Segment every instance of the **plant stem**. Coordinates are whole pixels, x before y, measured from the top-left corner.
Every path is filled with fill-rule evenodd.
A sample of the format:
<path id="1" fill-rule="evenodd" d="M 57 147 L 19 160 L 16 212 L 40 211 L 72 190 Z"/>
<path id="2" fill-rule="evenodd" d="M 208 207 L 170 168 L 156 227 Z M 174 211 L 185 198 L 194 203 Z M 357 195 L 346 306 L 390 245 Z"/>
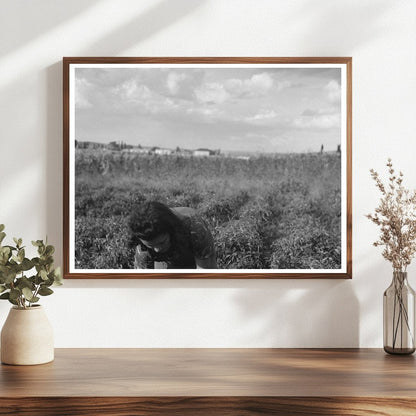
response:
<path id="1" fill-rule="evenodd" d="M 409 318 L 407 310 L 407 307 L 404 302 L 403 295 L 403 289 L 404 281 L 395 278 L 394 283 L 394 295 L 393 318 L 393 342 L 392 347 L 396 349 L 397 337 L 400 334 L 400 348 L 403 348 L 404 335 L 403 332 L 407 327 L 408 334 L 411 339 L 413 345 L 414 343 L 414 336 L 410 328 L 409 323 Z M 396 307 L 398 310 L 396 319 Z M 400 326 L 400 333 L 398 333 Z"/>
<path id="2" fill-rule="evenodd" d="M 33 295 L 35 297 L 37 296 L 41 286 L 40 284 L 38 285 L 37 286 Z"/>
<path id="3" fill-rule="evenodd" d="M 392 323 L 393 333 L 394 331 L 394 327 L 396 311 L 396 302 L 397 296 L 396 287 L 395 289 L 394 301 L 393 314 L 393 319 Z M 395 335 L 393 335 L 393 348 L 395 348 L 395 342 L 396 340 Z"/>

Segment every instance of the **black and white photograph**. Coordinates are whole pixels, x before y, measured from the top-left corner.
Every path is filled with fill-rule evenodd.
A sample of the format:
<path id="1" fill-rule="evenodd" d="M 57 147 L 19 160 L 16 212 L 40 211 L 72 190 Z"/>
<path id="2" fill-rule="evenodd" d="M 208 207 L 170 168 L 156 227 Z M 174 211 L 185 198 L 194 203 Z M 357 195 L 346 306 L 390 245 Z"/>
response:
<path id="1" fill-rule="evenodd" d="M 66 278 L 81 273 L 94 277 L 177 277 L 179 273 L 193 277 L 347 277 L 350 272 L 350 228 L 351 212 L 348 195 L 351 180 L 350 161 L 349 58 L 325 62 L 289 62 L 278 59 L 237 61 L 216 59 L 199 62 L 138 59 L 126 61 L 115 58 L 104 60 L 65 58 L 64 69 L 66 73 L 64 150 L 67 156 L 66 174 Z"/>

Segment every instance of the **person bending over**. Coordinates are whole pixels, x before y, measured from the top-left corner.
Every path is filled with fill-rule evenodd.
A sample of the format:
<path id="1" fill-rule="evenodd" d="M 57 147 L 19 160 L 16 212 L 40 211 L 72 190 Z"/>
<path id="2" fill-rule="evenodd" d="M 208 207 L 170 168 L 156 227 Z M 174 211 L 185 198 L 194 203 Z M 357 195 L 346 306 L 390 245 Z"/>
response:
<path id="1" fill-rule="evenodd" d="M 139 269 L 194 269 L 198 268 L 205 269 L 217 269 L 215 250 L 213 237 L 203 219 L 198 215 L 194 209 L 187 207 L 179 207 L 171 208 L 159 202 L 149 201 L 136 208 L 129 218 L 129 225 L 131 233 L 131 244 L 135 247 L 134 268 Z"/>

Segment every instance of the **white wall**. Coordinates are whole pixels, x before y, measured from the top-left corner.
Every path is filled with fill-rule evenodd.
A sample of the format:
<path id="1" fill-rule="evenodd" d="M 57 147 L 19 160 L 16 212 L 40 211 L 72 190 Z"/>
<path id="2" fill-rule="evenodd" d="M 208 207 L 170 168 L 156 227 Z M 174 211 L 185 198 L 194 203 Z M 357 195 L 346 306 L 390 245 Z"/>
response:
<path id="1" fill-rule="evenodd" d="M 57 263 L 62 257 L 62 56 L 353 56 L 353 277 L 352 281 L 298 280 L 253 281 L 235 280 L 123 280 L 71 280 L 43 301 L 56 332 L 56 347 L 382 347 L 382 294 L 392 278 L 390 267 L 371 244 L 378 231 L 363 215 L 374 209 L 378 196 L 367 171 L 371 166 L 381 171 L 388 156 L 404 171 L 408 186 L 416 187 L 414 163 L 416 151 L 415 129 L 416 55 L 416 2 L 395 0 L 230 0 L 226 1 L 168 0 L 155 1 L 115 0 L 0 0 L 0 223 L 5 223 L 9 236 L 19 236 L 28 241 L 47 236 L 57 247 Z M 9 304 L 0 303 L 0 325 L 6 317 Z M 413 266 L 410 280 L 416 288 L 416 274 Z"/>

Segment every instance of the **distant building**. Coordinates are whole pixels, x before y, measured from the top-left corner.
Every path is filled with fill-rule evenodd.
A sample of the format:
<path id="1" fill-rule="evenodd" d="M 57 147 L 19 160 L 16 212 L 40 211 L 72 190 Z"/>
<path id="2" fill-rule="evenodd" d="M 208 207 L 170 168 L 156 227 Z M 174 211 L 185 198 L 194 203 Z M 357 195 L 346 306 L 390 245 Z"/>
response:
<path id="1" fill-rule="evenodd" d="M 150 148 L 136 147 L 134 147 L 126 150 L 131 153 L 148 154 L 150 152 Z"/>
<path id="2" fill-rule="evenodd" d="M 192 150 L 184 149 L 177 148 L 172 154 L 176 156 L 189 157 L 193 155 L 193 151 Z"/>
<path id="3" fill-rule="evenodd" d="M 199 157 L 203 157 L 219 155 L 220 154 L 220 150 L 212 150 L 204 148 L 200 148 L 193 151 L 193 155 Z"/>
<path id="4" fill-rule="evenodd" d="M 155 154 L 160 155 L 169 155 L 173 152 L 172 151 L 171 149 L 161 148 L 155 148 L 154 151 Z"/>
<path id="5" fill-rule="evenodd" d="M 193 155 L 196 156 L 200 157 L 209 156 L 211 155 L 210 151 L 207 149 L 196 149 L 198 150 L 194 150 Z"/>

